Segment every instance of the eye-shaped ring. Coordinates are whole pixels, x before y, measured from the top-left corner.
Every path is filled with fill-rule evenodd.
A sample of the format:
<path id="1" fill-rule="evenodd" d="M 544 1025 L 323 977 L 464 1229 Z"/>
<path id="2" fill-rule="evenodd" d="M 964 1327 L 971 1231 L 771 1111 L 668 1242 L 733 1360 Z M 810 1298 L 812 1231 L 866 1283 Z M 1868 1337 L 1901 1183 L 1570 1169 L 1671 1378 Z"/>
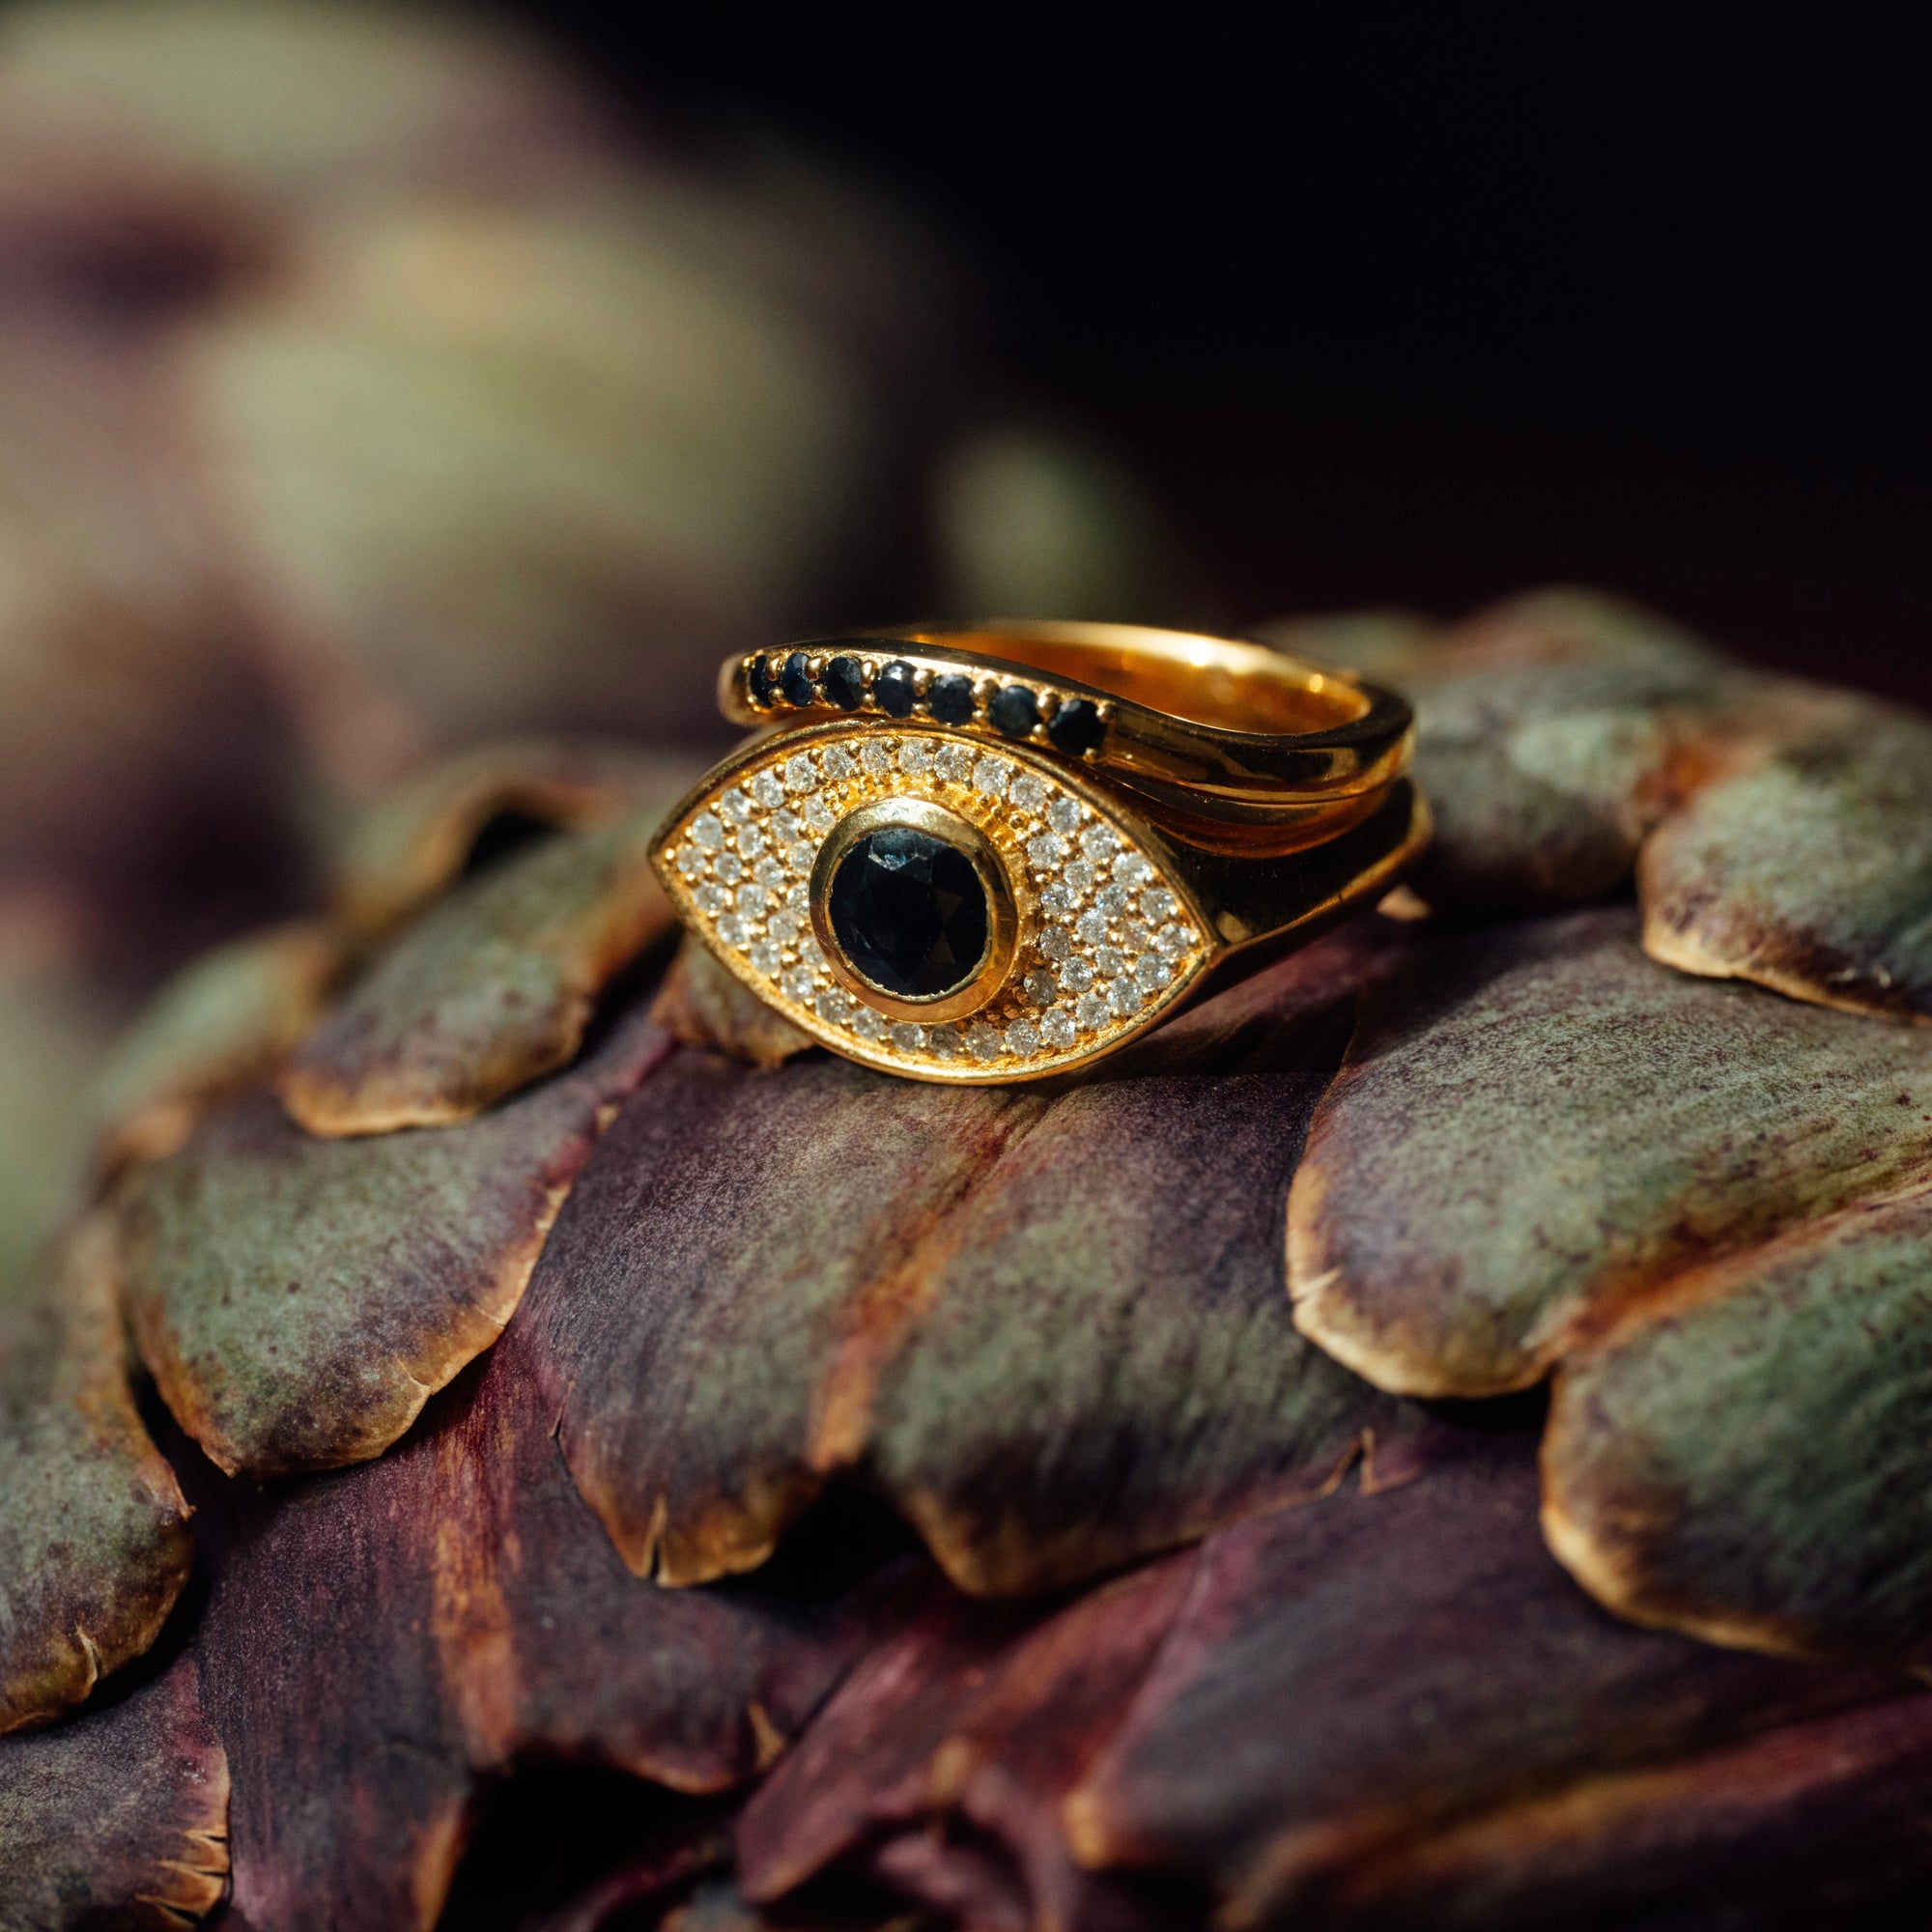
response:
<path id="1" fill-rule="evenodd" d="M 918 716 L 896 678 L 928 695 L 964 653 L 940 651 L 938 665 L 909 664 L 891 640 L 801 653 L 812 692 L 833 691 L 815 722 L 753 740 L 717 766 L 667 820 L 652 857 L 682 920 L 741 980 L 808 1034 L 852 1059 L 914 1078 L 977 1082 L 1024 1080 L 1073 1069 L 1116 1049 L 1200 990 L 1212 969 L 1265 943 L 1290 944 L 1389 887 L 1426 836 L 1426 813 L 1401 770 L 1406 741 L 1371 752 L 1363 781 L 1271 794 L 1264 782 L 1241 798 L 1203 787 L 1170 810 L 1139 790 L 1102 781 L 1113 702 L 1049 691 L 1033 697 L 1034 729 L 1022 736 L 949 691 Z M 1250 646 L 1227 644 L 1285 676 L 1323 683 L 1331 708 L 1396 704 Z M 1045 726 L 1073 701 L 1093 704 L 1104 727 L 1073 757 L 1057 748 Z M 1001 627 L 1010 657 L 1049 654 L 1027 627 Z M 1077 627 L 1084 639 L 1116 638 L 1115 627 Z M 725 679 L 752 674 L 745 661 L 732 661 Z M 855 667 L 834 679 L 835 659 Z"/>

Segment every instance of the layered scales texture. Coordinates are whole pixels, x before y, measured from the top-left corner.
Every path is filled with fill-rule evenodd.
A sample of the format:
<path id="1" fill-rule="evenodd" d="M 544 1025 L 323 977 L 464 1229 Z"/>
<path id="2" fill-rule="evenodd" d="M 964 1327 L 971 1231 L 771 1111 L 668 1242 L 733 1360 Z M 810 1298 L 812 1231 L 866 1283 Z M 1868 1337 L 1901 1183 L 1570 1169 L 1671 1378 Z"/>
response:
<path id="1" fill-rule="evenodd" d="M 772 986 L 803 1030 L 980 1073 L 1139 1025 L 1191 972 L 1190 912 L 1085 790 L 1027 754 L 941 755 L 912 727 L 746 771 L 672 827 L 672 867 L 732 971 L 659 970 L 673 927 L 644 851 L 687 775 L 610 750 L 529 744 L 478 754 L 397 798 L 356 835 L 331 916 L 231 948 L 166 997 L 106 1091 L 94 1203 L 0 1337 L 0 1923 L 171 1927 L 224 1907 L 247 1926 L 905 1924 L 1055 1928 L 1915 1925 L 1932 1874 L 1932 1534 L 1925 1401 L 1932 1338 L 1932 729 L 1870 701 L 1751 675 L 1640 612 L 1568 595 L 1505 607 L 1446 634 L 1390 623 L 1296 629 L 1295 646 L 1406 685 L 1441 838 L 1402 900 L 1148 1034 L 1092 1076 L 1025 1087 L 898 1082 L 770 1030 L 747 985 Z M 864 800 L 909 793 L 967 816 L 1018 867 L 1024 952 L 1004 1005 L 904 1044 L 837 1003 L 794 895 L 832 821 Z M 513 1821 L 559 1759 L 656 1796 L 592 1858 Z M 968 883 L 928 867 L 913 915 L 872 905 L 895 971 L 943 979 L 973 945 Z M 162 1399 L 136 1405 L 123 1321 Z"/>

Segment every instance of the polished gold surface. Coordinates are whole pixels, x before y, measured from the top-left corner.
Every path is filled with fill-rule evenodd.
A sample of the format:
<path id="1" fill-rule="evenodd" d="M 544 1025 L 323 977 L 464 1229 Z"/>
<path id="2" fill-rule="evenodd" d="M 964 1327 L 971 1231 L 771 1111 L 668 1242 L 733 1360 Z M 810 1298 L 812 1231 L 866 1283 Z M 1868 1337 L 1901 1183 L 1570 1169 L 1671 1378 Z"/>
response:
<path id="1" fill-rule="evenodd" d="M 659 832 L 652 857 L 681 918 L 733 974 L 808 1034 L 848 1057 L 902 1075 L 948 1082 L 1010 1082 L 1079 1070 L 1117 1050 L 1215 980 L 1298 944 L 1391 889 L 1428 838 L 1428 810 L 1406 776 L 1410 716 L 1402 698 L 1238 641 L 1115 625 L 991 624 L 828 639 L 728 661 L 720 676 L 726 715 L 769 727 L 707 776 Z M 968 856 L 988 895 L 988 946 L 968 984 L 943 996 L 911 1001 L 871 983 L 840 951 L 828 910 L 832 875 L 854 842 L 884 824 L 917 825 Z M 993 703 L 1018 684 L 1027 701 Z"/>
<path id="2" fill-rule="evenodd" d="M 895 663 L 910 667 L 922 708 L 935 679 L 961 674 L 974 684 L 973 715 L 952 727 L 999 742 L 1029 742 L 1173 809 L 1184 808 L 1213 837 L 1260 844 L 1281 830 L 1295 843 L 1311 821 L 1341 799 L 1378 791 L 1407 768 L 1413 721 L 1406 700 L 1379 688 L 1308 666 L 1255 643 L 1124 625 L 1019 622 L 833 638 L 727 661 L 721 673 L 720 702 L 727 717 L 747 724 L 780 725 L 845 715 L 879 716 L 879 672 Z M 1097 710 L 1101 737 L 1094 748 L 1072 755 L 1053 743 L 1054 722 L 1065 705 L 1081 700 Z M 1009 684 L 1033 692 L 1040 717 L 1020 740 L 1008 740 L 992 720 L 991 699 Z M 816 690 L 813 700 L 800 706 L 779 692 L 762 701 L 755 690 L 759 664 L 773 671 L 801 659 Z M 826 668 L 840 658 L 860 665 L 866 696 L 852 712 L 838 705 L 822 691 Z"/>
<path id="3" fill-rule="evenodd" d="M 998 852 L 991 838 L 974 820 L 942 804 L 901 792 L 854 809 L 838 821 L 820 848 L 810 881 L 811 925 L 833 978 L 890 1018 L 929 1023 L 959 1019 L 983 1009 L 1008 980 L 1018 940 L 1021 920 L 1012 880 L 1026 877 L 1019 851 Z M 855 844 L 872 833 L 894 826 L 909 827 L 950 843 L 968 858 L 986 895 L 988 930 L 985 947 L 967 983 L 956 990 L 923 999 L 900 996 L 867 979 L 846 955 L 834 929 L 829 908 L 833 877 Z"/>
<path id="4" fill-rule="evenodd" d="M 1361 687 L 1258 644 L 1129 625 L 1034 622 L 1005 626 L 908 630 L 904 639 L 1040 670 L 1188 723 L 1246 736 L 1319 734 L 1360 723 L 1373 706 Z"/>

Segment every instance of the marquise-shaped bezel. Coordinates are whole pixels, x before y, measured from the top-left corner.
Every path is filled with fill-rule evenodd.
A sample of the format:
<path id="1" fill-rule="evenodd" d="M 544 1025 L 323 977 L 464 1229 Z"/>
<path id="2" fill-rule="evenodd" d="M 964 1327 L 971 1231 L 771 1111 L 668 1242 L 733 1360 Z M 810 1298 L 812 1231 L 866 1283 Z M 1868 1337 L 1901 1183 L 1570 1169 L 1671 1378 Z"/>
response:
<path id="1" fill-rule="evenodd" d="M 1025 747 L 989 748 L 938 728 L 827 724 L 754 740 L 720 766 L 671 813 L 653 847 L 653 861 L 681 918 L 729 971 L 806 1034 L 856 1061 L 904 1076 L 971 1084 L 1010 1082 L 1072 1069 L 1150 1028 L 1189 994 L 1220 950 L 1204 912 L 1166 856 L 1105 791 Z M 934 804 L 969 822 L 1003 867 L 1019 927 L 1009 968 L 974 1013 L 933 1025 L 881 1011 L 834 970 L 813 928 L 812 871 L 825 839 L 854 812 L 896 799 Z"/>

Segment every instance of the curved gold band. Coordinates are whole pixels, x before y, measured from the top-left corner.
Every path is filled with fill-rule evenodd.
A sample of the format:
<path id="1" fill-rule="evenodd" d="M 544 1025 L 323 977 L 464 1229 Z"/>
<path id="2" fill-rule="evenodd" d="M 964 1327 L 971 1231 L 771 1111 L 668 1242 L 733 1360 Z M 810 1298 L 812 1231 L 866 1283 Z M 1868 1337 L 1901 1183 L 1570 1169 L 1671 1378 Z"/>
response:
<path id="1" fill-rule="evenodd" d="M 1411 720 L 1403 698 L 1236 641 L 1110 624 L 990 624 L 828 639 L 727 661 L 720 675 L 726 716 L 768 727 L 713 770 L 675 810 L 654 842 L 652 859 L 682 919 L 737 978 L 812 1037 L 849 1057 L 906 1076 L 944 1081 L 1010 1082 L 1067 1072 L 1108 1055 L 1226 974 L 1293 946 L 1389 889 L 1428 838 L 1428 810 L 1406 776 Z"/>
<path id="2" fill-rule="evenodd" d="M 1412 721 L 1408 704 L 1394 693 L 1300 663 L 1258 644 L 1129 625 L 1032 621 L 908 629 L 823 639 L 728 661 L 720 673 L 720 707 L 735 722 L 764 726 L 856 715 L 910 720 L 927 717 L 995 742 L 1033 744 L 1140 793 L 1195 842 L 1292 849 L 1339 804 L 1365 801 L 1404 775 L 1409 758 Z"/>

